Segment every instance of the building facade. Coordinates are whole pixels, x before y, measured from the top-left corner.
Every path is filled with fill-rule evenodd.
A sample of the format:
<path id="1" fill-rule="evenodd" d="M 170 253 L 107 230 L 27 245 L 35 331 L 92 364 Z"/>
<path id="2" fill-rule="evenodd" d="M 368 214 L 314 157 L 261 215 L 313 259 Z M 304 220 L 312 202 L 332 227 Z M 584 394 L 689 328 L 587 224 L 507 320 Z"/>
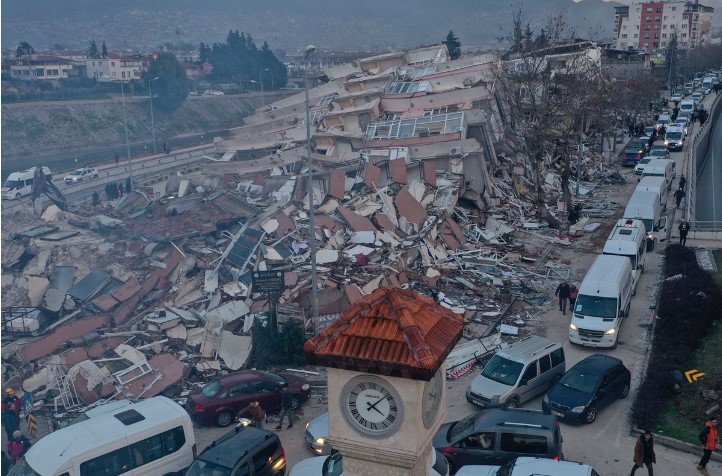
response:
<path id="1" fill-rule="evenodd" d="M 690 49 L 709 42 L 714 9 L 696 2 L 670 1 L 650 2 L 636 3 L 632 5 L 615 7 L 615 24 L 616 48 L 623 50 L 640 50 L 653 51 L 666 48 L 676 34 L 679 48 Z"/>
<path id="2" fill-rule="evenodd" d="M 85 60 L 87 76 L 100 82 L 108 82 L 136 80 L 140 79 L 142 72 L 146 70 L 148 66 L 148 58 L 140 56 L 123 56 L 111 53 L 105 58 L 94 58 Z"/>

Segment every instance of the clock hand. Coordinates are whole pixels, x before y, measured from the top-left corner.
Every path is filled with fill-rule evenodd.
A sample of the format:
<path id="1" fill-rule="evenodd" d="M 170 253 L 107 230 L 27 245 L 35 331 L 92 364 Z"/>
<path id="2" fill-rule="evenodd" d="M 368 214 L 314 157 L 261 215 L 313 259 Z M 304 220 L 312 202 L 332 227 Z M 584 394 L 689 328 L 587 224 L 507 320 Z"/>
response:
<path id="1" fill-rule="evenodd" d="M 367 411 L 370 411 L 371 409 L 375 410 L 383 416 L 383 413 L 375 407 L 380 401 L 384 400 L 384 397 L 381 397 L 373 404 L 367 401 Z"/>

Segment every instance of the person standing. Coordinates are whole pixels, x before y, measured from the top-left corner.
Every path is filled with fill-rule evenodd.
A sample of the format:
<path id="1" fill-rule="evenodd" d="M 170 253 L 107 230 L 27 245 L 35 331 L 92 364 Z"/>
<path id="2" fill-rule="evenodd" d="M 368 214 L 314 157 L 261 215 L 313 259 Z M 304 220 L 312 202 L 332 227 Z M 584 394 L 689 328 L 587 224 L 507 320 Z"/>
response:
<path id="1" fill-rule="evenodd" d="M 3 398 L 0 410 L 1 411 L 2 423 L 5 429 L 8 441 L 12 439 L 12 435 L 19 427 L 20 421 L 19 416 L 21 403 L 19 398 L 15 394 L 14 390 L 8 387 L 5 391 L 5 396 Z"/>
<path id="2" fill-rule="evenodd" d="M 688 221 L 687 220 L 683 220 L 680 224 L 678 230 L 679 228 L 680 236 L 680 240 L 679 244 L 686 246 L 686 241 L 688 233 L 690 229 L 690 225 Z"/>
<path id="3" fill-rule="evenodd" d="M 570 296 L 570 289 L 569 285 L 565 279 L 557 287 L 555 292 L 555 296 L 558 296 L 559 301 L 559 305 L 560 311 L 562 311 L 564 316 L 566 313 L 566 306 Z"/>
<path id="4" fill-rule="evenodd" d="M 703 456 L 697 466 L 697 469 L 707 475 L 706 466 L 710 459 L 713 451 L 715 451 L 718 440 L 718 434 L 717 425 L 718 421 L 716 417 L 710 417 L 701 433 L 699 435 L 699 440 L 701 443 L 704 450 Z"/>
<path id="5" fill-rule="evenodd" d="M 119 163 L 119 153 L 116 152 L 114 157 L 115 161 L 115 164 L 118 165 Z"/>
<path id="6" fill-rule="evenodd" d="M 284 417 L 288 417 L 289 424 L 286 429 L 289 429 L 293 427 L 292 414 L 292 406 L 293 398 L 290 392 L 288 384 L 284 383 L 282 387 L 282 406 L 282 410 L 280 414 L 278 424 L 275 429 L 279 431 L 282 427 Z"/>
<path id="7" fill-rule="evenodd" d="M 246 414 L 250 414 L 252 420 L 257 428 L 263 429 L 266 418 L 266 414 L 260 405 L 259 401 L 253 401 L 246 407 L 240 410 L 236 415 L 237 419 L 241 418 Z"/>
<path id="8" fill-rule="evenodd" d="M 124 196 L 124 186 L 122 182 L 119 182 L 118 184 L 119 196 L 122 197 Z"/>
<path id="9" fill-rule="evenodd" d="M 17 464 L 31 446 L 30 440 L 19 430 L 15 430 L 11 438 L 7 442 L 8 455 L 13 463 Z"/>
<path id="10" fill-rule="evenodd" d="M 680 177 L 679 182 L 679 187 L 680 189 L 684 189 L 686 184 L 686 178 L 683 173 Z"/>
<path id="11" fill-rule="evenodd" d="M 656 463 L 656 457 L 653 445 L 653 437 L 650 430 L 645 430 L 643 434 L 636 440 L 634 451 L 634 465 L 630 473 L 630 476 L 634 475 L 638 468 L 642 468 L 646 465 L 649 476 L 653 476 L 653 463 Z"/>
<path id="12" fill-rule="evenodd" d="M 575 303 L 579 293 L 579 289 L 572 283 L 570 286 L 569 303 L 570 301 L 570 311 L 574 313 Z"/>
<path id="13" fill-rule="evenodd" d="M 96 207 L 100 205 L 101 204 L 100 199 L 100 197 L 97 191 L 97 190 L 93 192 L 92 197 L 92 202 L 94 207 Z"/>
<path id="14" fill-rule="evenodd" d="M 687 195 L 683 189 L 684 188 L 680 188 L 674 193 L 674 197 L 676 201 L 676 208 L 679 209 L 681 204 L 682 199 Z"/>

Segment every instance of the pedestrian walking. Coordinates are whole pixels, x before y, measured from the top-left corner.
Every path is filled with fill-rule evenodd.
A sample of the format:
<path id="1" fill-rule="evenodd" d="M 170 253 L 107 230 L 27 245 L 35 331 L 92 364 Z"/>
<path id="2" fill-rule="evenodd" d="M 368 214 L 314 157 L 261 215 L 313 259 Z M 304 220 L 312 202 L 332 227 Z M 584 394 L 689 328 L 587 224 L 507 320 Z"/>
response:
<path id="1" fill-rule="evenodd" d="M 130 193 L 132 190 L 132 183 L 130 177 L 128 177 L 126 178 L 125 187 L 125 191 L 126 193 Z"/>
<path id="2" fill-rule="evenodd" d="M 125 192 L 124 190 L 124 186 L 122 182 L 119 182 L 118 185 L 119 195 L 120 197 L 124 196 Z"/>
<path id="3" fill-rule="evenodd" d="M 279 416 L 279 420 L 278 424 L 275 429 L 279 431 L 282 427 L 284 417 L 288 416 L 288 423 L 287 430 L 293 427 L 292 413 L 293 397 L 290 392 L 288 384 L 284 383 L 282 387 L 282 403 L 281 401 L 282 410 Z"/>
<path id="4" fill-rule="evenodd" d="M 718 433 L 717 426 L 718 422 L 717 418 L 713 416 L 706 423 L 704 428 L 699 435 L 699 440 L 701 443 L 704 450 L 703 456 L 697 466 L 697 469 L 706 475 L 709 474 L 706 469 L 706 466 L 710 459 L 712 452 L 715 451 L 718 441 Z"/>
<path id="5" fill-rule="evenodd" d="M 239 419 L 246 415 L 250 415 L 253 422 L 257 428 L 262 429 L 264 428 L 264 424 L 266 420 L 266 412 L 263 410 L 258 401 L 252 401 L 249 405 L 242 409 L 237 413 L 236 418 Z"/>
<path id="6" fill-rule="evenodd" d="M 634 465 L 630 473 L 630 476 L 634 475 L 638 468 L 647 467 L 648 473 L 649 476 L 653 476 L 653 463 L 656 463 L 656 456 L 654 450 L 654 444 L 653 437 L 650 430 L 645 430 L 644 432 L 636 441 L 634 449 Z"/>
<path id="7" fill-rule="evenodd" d="M 567 281 L 563 280 L 557 287 L 555 292 L 555 296 L 558 296 L 559 300 L 559 305 L 560 311 L 562 311 L 564 316 L 566 314 L 566 310 L 567 302 L 570 297 L 570 287 Z"/>
<path id="8" fill-rule="evenodd" d="M 683 220 L 680 224 L 678 230 L 679 228 L 680 236 L 680 240 L 679 244 L 686 246 L 686 241 L 688 233 L 690 229 L 690 225 L 688 221 L 687 220 Z"/>
<path id="9" fill-rule="evenodd" d="M 92 195 L 92 202 L 94 207 L 96 207 L 100 205 L 101 204 L 100 199 L 100 197 L 97 191 L 94 191 Z"/>
<path id="10" fill-rule="evenodd" d="M 685 191 L 682 189 L 684 188 L 680 188 L 674 193 L 674 197 L 676 201 L 676 208 L 679 209 L 682 200 L 686 195 Z"/>
<path id="11" fill-rule="evenodd" d="M 683 173 L 680 177 L 679 183 L 679 187 L 680 189 L 684 189 L 686 184 L 686 178 Z"/>
<path id="12" fill-rule="evenodd" d="M 119 164 L 119 153 L 116 152 L 114 156 L 116 166 L 117 165 Z"/>
<path id="13" fill-rule="evenodd" d="M 19 430 L 15 430 L 13 433 L 12 438 L 8 439 L 7 444 L 7 451 L 11 461 L 17 464 L 31 446 L 32 445 L 29 439 Z"/>
<path id="14" fill-rule="evenodd" d="M 577 288 L 575 284 L 572 283 L 570 286 L 569 303 L 570 301 L 570 311 L 574 313 L 575 303 L 579 293 L 579 289 Z"/>

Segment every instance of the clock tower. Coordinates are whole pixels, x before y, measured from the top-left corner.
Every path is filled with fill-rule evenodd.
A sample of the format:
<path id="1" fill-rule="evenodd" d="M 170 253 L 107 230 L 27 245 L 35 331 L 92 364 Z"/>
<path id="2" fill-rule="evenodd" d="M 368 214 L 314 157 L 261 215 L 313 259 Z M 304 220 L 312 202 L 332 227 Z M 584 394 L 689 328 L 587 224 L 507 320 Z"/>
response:
<path id="1" fill-rule="evenodd" d="M 328 367 L 329 442 L 343 455 L 343 476 L 427 476 L 432 463 L 432 439 L 446 415 L 446 394 L 444 361 L 460 337 L 463 329 L 463 319 L 429 298 L 410 291 L 394 288 L 379 289 L 359 301 L 330 326 L 305 344 L 304 350 L 310 363 Z"/>

